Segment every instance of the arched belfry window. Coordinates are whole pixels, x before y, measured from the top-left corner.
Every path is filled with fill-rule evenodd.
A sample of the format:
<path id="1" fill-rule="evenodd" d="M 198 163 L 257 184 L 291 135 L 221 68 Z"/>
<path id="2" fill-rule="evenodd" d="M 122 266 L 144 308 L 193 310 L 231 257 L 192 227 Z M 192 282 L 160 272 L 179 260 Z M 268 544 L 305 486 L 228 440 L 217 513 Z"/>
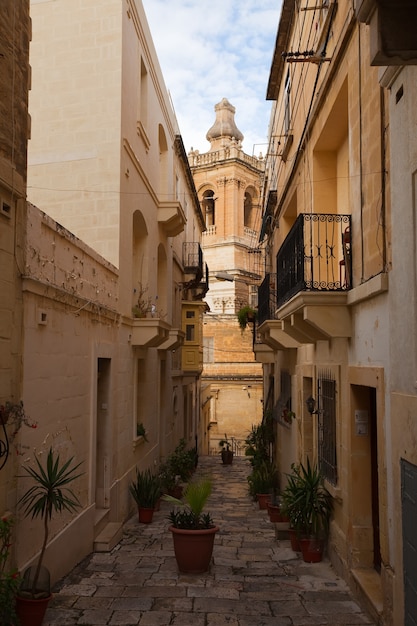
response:
<path id="1" fill-rule="evenodd" d="M 206 225 L 207 227 L 215 225 L 215 202 L 214 193 L 212 190 L 204 191 L 202 202 L 203 210 L 205 217 Z"/>
<path id="2" fill-rule="evenodd" d="M 253 223 L 254 219 L 253 214 L 253 201 L 252 196 L 247 190 L 244 197 L 244 226 L 248 228 L 253 228 Z"/>

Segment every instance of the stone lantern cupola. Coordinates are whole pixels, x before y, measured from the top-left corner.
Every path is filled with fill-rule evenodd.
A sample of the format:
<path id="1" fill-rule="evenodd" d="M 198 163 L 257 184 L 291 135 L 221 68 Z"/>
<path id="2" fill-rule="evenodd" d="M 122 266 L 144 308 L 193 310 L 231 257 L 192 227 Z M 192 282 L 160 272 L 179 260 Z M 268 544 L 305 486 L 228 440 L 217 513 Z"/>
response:
<path id="1" fill-rule="evenodd" d="M 226 147 L 234 141 L 239 142 L 243 142 L 244 136 L 237 127 L 234 119 L 235 111 L 235 107 L 224 97 L 219 104 L 215 104 L 216 119 L 214 124 L 208 131 L 206 135 L 207 140 L 211 143 L 210 151 L 217 150 Z"/>

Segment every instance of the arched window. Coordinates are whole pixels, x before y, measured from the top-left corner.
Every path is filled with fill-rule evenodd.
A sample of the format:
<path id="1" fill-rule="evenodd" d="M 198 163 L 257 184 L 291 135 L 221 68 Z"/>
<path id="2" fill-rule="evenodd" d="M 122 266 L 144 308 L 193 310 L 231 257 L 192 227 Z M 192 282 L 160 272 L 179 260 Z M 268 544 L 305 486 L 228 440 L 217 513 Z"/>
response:
<path id="1" fill-rule="evenodd" d="M 244 201 L 244 226 L 248 228 L 253 228 L 253 203 L 251 194 L 247 191 L 245 192 Z"/>
<path id="2" fill-rule="evenodd" d="M 202 202 L 203 210 L 207 227 L 215 225 L 215 202 L 214 193 L 212 190 L 204 191 Z"/>

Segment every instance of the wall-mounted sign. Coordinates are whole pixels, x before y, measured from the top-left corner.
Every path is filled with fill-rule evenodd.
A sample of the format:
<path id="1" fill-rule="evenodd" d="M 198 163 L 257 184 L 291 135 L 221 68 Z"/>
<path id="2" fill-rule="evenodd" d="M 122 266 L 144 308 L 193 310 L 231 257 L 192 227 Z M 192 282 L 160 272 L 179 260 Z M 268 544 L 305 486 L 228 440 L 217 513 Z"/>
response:
<path id="1" fill-rule="evenodd" d="M 355 410 L 355 431 L 356 435 L 365 436 L 369 434 L 369 414 L 367 410 Z"/>

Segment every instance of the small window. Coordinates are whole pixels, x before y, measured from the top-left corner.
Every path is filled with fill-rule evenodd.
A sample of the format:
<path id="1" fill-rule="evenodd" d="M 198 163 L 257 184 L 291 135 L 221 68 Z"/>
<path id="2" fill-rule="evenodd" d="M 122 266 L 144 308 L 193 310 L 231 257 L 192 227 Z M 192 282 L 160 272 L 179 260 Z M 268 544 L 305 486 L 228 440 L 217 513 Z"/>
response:
<path id="1" fill-rule="evenodd" d="M 195 311 L 187 310 L 186 313 L 186 317 L 187 319 L 191 319 L 195 318 Z"/>
<path id="2" fill-rule="evenodd" d="M 7 202 L 3 200 L 0 200 L 1 214 L 6 216 L 10 218 L 11 216 L 11 205 Z"/>
<path id="3" fill-rule="evenodd" d="M 186 341 L 195 341 L 195 326 L 190 324 L 187 324 L 186 327 L 186 338 L 185 336 Z"/>

